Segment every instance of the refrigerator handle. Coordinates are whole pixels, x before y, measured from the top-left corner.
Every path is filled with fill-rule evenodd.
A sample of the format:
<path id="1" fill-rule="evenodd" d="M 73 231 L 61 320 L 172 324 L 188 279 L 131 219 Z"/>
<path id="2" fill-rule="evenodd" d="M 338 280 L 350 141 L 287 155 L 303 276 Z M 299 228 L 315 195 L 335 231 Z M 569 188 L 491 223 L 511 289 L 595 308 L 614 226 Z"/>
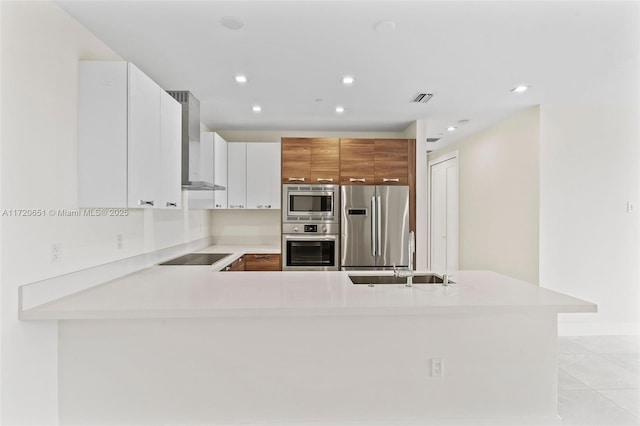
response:
<path id="1" fill-rule="evenodd" d="M 376 241 L 377 256 L 381 255 L 381 241 L 380 241 L 382 233 L 381 226 L 381 217 L 382 219 L 381 210 L 381 198 L 382 197 L 378 196 L 376 202 L 376 210 L 377 208 L 376 218 L 377 228 L 376 235 L 377 243 Z"/>
<path id="2" fill-rule="evenodd" d="M 376 228 L 377 220 L 376 200 L 375 196 L 371 196 L 371 200 L 371 246 L 372 256 L 376 256 L 377 252 L 377 226 Z"/>

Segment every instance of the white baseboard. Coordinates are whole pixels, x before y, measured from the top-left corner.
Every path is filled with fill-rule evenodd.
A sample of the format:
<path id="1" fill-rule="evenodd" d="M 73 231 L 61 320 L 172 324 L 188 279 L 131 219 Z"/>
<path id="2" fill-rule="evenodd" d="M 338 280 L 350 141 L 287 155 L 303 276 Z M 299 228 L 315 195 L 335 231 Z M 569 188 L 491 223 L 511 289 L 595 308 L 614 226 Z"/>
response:
<path id="1" fill-rule="evenodd" d="M 28 284 L 19 287 L 19 312 L 63 297 L 129 274 L 181 255 L 208 247 L 211 243 L 211 236 L 159 250 L 123 259 L 97 266 Z"/>

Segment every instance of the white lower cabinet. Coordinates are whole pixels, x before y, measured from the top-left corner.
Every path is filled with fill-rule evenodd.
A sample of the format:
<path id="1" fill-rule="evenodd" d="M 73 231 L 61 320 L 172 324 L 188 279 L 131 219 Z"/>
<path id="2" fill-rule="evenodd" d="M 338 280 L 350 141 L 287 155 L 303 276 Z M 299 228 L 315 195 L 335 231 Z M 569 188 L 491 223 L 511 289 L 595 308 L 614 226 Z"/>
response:
<path id="1" fill-rule="evenodd" d="M 181 161 L 180 153 L 181 139 L 180 129 L 181 117 L 181 105 L 132 63 L 107 61 L 80 61 L 79 68 L 78 118 L 79 122 L 78 157 L 78 207 L 179 208 L 181 183 L 179 172 Z"/>
<path id="2" fill-rule="evenodd" d="M 280 172 L 281 168 L 280 161 L 280 143 L 254 142 L 230 142 L 228 146 L 228 209 L 280 209 Z"/>

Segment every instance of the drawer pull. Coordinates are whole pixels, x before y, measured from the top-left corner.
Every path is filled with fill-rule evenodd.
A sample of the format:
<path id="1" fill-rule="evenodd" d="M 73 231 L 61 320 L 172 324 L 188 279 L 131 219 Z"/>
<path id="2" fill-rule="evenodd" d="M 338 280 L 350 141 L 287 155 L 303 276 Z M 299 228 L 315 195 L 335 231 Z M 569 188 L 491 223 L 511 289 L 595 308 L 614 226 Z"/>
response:
<path id="1" fill-rule="evenodd" d="M 317 178 L 318 183 L 319 182 L 323 181 L 328 182 L 333 182 L 333 178 Z"/>
<path id="2" fill-rule="evenodd" d="M 288 181 L 292 182 L 293 181 L 299 181 L 304 182 L 305 180 L 305 178 L 303 177 L 292 177 L 288 178 Z"/>
<path id="3" fill-rule="evenodd" d="M 401 180 L 398 178 L 383 178 L 383 182 L 398 182 Z"/>
<path id="4" fill-rule="evenodd" d="M 175 202 L 166 202 L 166 207 L 177 207 L 177 203 Z"/>
<path id="5" fill-rule="evenodd" d="M 366 182 L 366 179 L 364 178 L 350 178 L 349 181 L 352 182 Z"/>
<path id="6" fill-rule="evenodd" d="M 141 206 L 147 205 L 154 206 L 154 202 L 153 200 L 149 201 L 142 200 L 138 200 L 138 205 Z"/>
<path id="7" fill-rule="evenodd" d="M 271 257 L 271 255 L 254 255 L 254 259 L 270 259 Z"/>

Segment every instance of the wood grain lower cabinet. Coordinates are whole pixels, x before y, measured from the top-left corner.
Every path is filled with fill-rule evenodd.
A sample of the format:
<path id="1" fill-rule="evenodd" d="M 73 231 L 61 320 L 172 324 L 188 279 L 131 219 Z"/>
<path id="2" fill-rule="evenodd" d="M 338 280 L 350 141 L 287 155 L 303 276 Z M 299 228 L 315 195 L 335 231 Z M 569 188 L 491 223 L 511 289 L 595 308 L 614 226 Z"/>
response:
<path id="1" fill-rule="evenodd" d="M 245 265 L 244 256 L 241 256 L 241 257 L 237 259 L 230 264 L 221 270 L 223 271 L 244 271 L 245 269 Z"/>
<path id="2" fill-rule="evenodd" d="M 245 271 L 281 271 L 281 254 L 244 254 L 245 262 Z"/>

